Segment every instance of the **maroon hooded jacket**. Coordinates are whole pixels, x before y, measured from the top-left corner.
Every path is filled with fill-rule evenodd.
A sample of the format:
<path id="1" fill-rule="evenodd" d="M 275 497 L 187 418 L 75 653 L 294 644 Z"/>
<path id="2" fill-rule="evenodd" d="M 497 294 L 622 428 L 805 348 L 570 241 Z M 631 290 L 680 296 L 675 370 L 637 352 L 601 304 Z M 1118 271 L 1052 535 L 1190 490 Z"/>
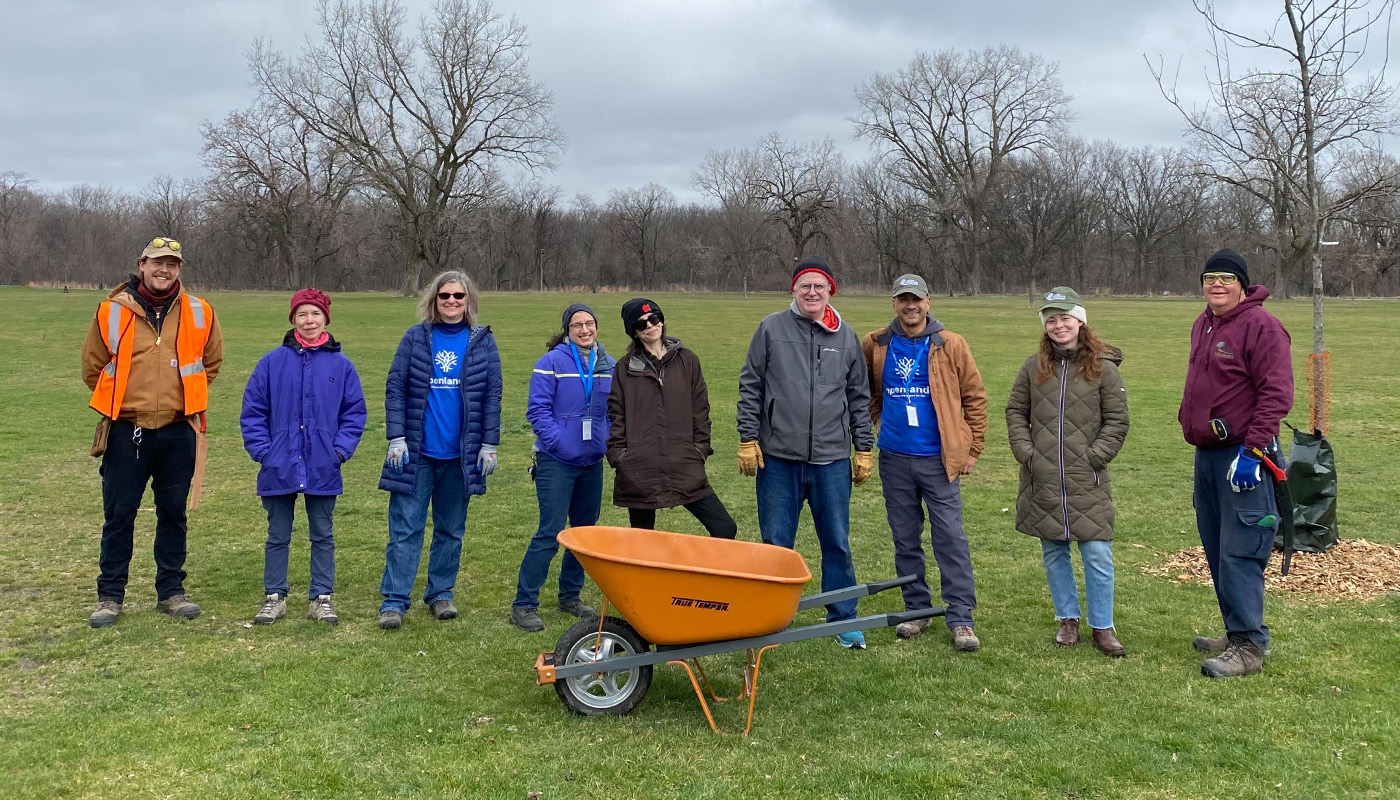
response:
<path id="1" fill-rule="evenodd" d="M 1250 286 L 1240 304 L 1222 317 L 1216 317 L 1209 308 L 1193 324 L 1190 357 L 1179 418 L 1185 440 L 1194 446 L 1210 448 L 1240 444 L 1265 449 L 1278 434 L 1280 423 L 1293 406 L 1294 388 L 1289 335 L 1277 318 L 1261 306 L 1270 293 L 1263 285 Z M 1228 438 L 1221 440 L 1211 426 L 1212 418 L 1224 419 L 1228 427 Z"/>

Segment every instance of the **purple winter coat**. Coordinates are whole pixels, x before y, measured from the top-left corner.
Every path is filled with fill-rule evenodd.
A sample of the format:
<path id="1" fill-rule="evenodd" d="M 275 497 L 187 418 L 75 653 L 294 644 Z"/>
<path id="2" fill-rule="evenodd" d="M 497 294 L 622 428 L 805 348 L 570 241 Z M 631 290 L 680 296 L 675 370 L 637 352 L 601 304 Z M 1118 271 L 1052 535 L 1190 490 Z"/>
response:
<path id="1" fill-rule="evenodd" d="M 270 496 L 300 493 L 327 497 L 342 494 L 341 463 L 351 458 L 362 436 L 366 420 L 366 404 L 357 372 L 333 337 L 318 348 L 304 349 L 289 330 L 281 346 L 261 357 L 246 386 L 240 419 L 245 449 L 261 466 L 257 481 L 257 495 Z"/>
<path id="2" fill-rule="evenodd" d="M 1179 418 L 1185 440 L 1194 446 L 1208 448 L 1243 445 L 1265 449 L 1278 434 L 1281 421 L 1293 407 L 1294 387 L 1289 335 L 1279 320 L 1261 306 L 1270 293 L 1263 285 L 1252 285 L 1238 306 L 1218 319 L 1209 308 L 1196 320 L 1191 333 L 1191 351 Z M 1228 427 L 1229 436 L 1222 441 L 1212 429 L 1211 419 L 1223 419 Z"/>

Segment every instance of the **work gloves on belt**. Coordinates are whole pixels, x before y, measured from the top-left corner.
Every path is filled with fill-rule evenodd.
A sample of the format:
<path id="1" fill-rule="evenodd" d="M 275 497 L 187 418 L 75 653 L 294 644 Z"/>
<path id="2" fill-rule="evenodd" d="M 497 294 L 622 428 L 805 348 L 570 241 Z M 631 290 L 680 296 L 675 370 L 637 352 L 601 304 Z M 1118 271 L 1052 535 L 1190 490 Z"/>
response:
<path id="1" fill-rule="evenodd" d="M 1238 453 L 1231 463 L 1226 476 L 1232 490 L 1236 492 L 1254 490 L 1262 480 L 1261 467 L 1261 460 L 1252 449 L 1245 446 L 1240 446 Z"/>

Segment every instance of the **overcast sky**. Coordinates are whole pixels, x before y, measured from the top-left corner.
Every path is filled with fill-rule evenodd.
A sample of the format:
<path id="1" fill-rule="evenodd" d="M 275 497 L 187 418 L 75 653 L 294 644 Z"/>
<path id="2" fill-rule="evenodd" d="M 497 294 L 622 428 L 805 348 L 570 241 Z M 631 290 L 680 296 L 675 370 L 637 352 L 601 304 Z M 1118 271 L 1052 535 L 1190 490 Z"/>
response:
<path id="1" fill-rule="evenodd" d="M 690 200 L 689 175 L 708 150 L 750 146 L 770 130 L 796 141 L 832 137 L 853 161 L 867 156 L 865 143 L 852 141 L 853 91 L 873 74 L 901 69 L 919 50 L 973 49 L 1004 42 L 1058 62 L 1077 117 L 1073 130 L 1087 139 L 1107 138 L 1129 146 L 1179 144 L 1182 124 L 1153 82 L 1142 56 L 1163 57 L 1173 71 L 1180 60 L 1183 88 L 1199 92 L 1210 39 L 1188 0 L 1074 0 L 1070 2 L 909 0 L 905 2 L 670 0 L 497 0 L 496 9 L 517 16 L 530 30 L 532 73 L 554 94 L 556 118 L 570 139 L 558 170 L 544 179 L 561 187 L 566 199 L 583 192 L 603 201 L 609 190 L 657 182 Z M 89 182 L 137 192 L 156 174 L 195 179 L 203 175 L 199 126 L 251 103 L 245 50 L 259 36 L 292 53 L 316 30 L 313 0 L 0 0 L 0 29 L 6 32 L 0 52 L 0 171 L 21 171 L 49 190 Z M 1233 20 L 1260 32 L 1274 23 L 1277 2 L 1231 2 Z M 431 0 L 407 0 L 414 17 L 431 10 Z"/>

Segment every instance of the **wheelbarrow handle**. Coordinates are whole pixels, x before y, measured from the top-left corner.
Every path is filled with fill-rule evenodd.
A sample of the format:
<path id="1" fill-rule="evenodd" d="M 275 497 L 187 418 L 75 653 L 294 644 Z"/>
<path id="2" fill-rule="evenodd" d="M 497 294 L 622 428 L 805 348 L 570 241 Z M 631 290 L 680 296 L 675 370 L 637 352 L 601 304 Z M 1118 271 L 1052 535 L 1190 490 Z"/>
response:
<path id="1" fill-rule="evenodd" d="M 941 607 L 935 607 L 933 608 L 885 614 L 887 627 L 893 627 L 903 623 L 912 621 L 946 615 L 946 609 Z"/>
<path id="2" fill-rule="evenodd" d="M 850 599 L 856 599 L 914 582 L 918 577 L 912 574 L 887 580 L 861 584 L 842 589 L 834 590 L 804 597 L 799 602 L 798 611 L 826 605 Z"/>

